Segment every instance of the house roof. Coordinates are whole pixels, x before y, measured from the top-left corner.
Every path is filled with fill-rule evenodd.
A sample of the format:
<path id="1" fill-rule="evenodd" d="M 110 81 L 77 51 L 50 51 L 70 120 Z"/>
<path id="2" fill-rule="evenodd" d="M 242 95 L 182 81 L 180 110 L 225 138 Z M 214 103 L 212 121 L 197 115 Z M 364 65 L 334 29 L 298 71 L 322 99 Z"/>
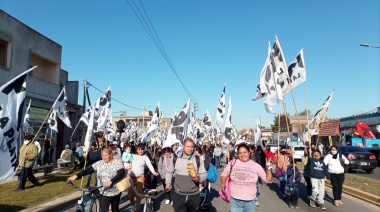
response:
<path id="1" fill-rule="evenodd" d="M 325 121 L 322 125 L 322 127 L 319 134 L 320 137 L 327 136 L 332 136 L 339 135 L 340 133 L 339 129 L 340 127 L 340 120 L 325 120 Z"/>

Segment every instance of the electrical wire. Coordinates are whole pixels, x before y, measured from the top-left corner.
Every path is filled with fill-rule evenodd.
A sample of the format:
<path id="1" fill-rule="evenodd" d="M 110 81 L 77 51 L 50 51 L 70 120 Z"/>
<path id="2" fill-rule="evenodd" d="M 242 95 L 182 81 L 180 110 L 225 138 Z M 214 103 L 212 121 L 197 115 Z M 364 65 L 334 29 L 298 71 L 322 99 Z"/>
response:
<path id="1" fill-rule="evenodd" d="M 128 1 L 128 3 L 132 10 L 135 14 L 142 25 L 158 49 L 165 60 L 168 64 L 183 88 L 189 97 L 194 100 L 195 103 L 199 103 L 198 102 L 185 85 L 179 76 L 170 59 L 152 23 L 141 1 L 139 0 L 141 6 L 149 22 L 149 24 L 146 22 L 144 17 L 140 10 L 136 4 L 133 0 L 132 1 L 136 8 L 136 10 L 135 9 L 131 4 L 129 0 Z M 151 29 L 152 28 L 154 32 L 154 35 Z M 136 12 L 137 9 L 138 13 Z M 138 14 L 139 12 L 140 16 Z M 150 24 L 151 28 L 149 26 Z"/>
<path id="2" fill-rule="evenodd" d="M 143 109 L 139 108 L 128 105 L 116 99 L 111 96 L 111 99 L 127 107 L 138 110 L 145 110 Z M 92 84 L 88 82 L 87 81 L 87 85 L 90 86 L 91 86 L 97 90 L 102 93 L 105 93 L 99 89 Z"/>

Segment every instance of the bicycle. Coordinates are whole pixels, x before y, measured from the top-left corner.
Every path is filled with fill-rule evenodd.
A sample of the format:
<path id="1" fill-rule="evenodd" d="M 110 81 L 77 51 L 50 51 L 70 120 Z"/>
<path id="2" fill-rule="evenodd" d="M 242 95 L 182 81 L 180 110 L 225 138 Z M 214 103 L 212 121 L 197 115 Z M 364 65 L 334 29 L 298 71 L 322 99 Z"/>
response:
<path id="1" fill-rule="evenodd" d="M 133 184 L 133 180 L 131 178 L 130 181 L 130 188 L 132 188 L 135 194 L 143 198 L 145 198 L 144 210 L 142 211 L 147 212 L 154 212 L 154 202 L 151 200 L 156 199 L 162 195 L 165 191 L 166 190 L 161 190 L 151 189 L 147 189 L 143 191 L 143 194 L 138 193 Z"/>
<path id="2" fill-rule="evenodd" d="M 72 186 L 79 191 L 83 192 L 82 193 L 81 197 L 78 201 L 77 203 L 78 205 L 75 211 L 76 212 L 99 212 L 99 207 L 98 198 L 99 198 L 101 194 L 99 192 L 98 188 L 100 188 L 103 186 L 95 187 L 90 187 L 87 189 L 81 189 L 76 186 L 73 182 L 69 181 L 67 181 L 67 184 Z M 92 193 L 90 195 L 86 195 L 87 191 L 88 192 Z"/>

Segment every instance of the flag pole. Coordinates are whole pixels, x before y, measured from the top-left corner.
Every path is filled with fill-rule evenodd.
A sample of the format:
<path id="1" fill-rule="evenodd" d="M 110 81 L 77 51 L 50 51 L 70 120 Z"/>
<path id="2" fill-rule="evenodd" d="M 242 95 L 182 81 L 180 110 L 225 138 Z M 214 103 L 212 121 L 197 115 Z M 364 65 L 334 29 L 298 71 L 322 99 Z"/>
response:
<path id="1" fill-rule="evenodd" d="M 77 128 L 81 122 L 80 120 L 76 125 L 70 137 L 71 138 L 74 134 Z"/>
<path id="2" fill-rule="evenodd" d="M 52 107 L 45 118 L 36 134 L 35 135 L 38 135 L 42 128 L 44 123 L 45 123 L 53 109 L 53 107 Z M 22 163 L 20 162 L 26 159 L 24 158 L 26 154 L 30 147 L 30 146 L 29 144 L 27 150 L 26 148 L 25 154 L 21 159 L 19 162 L 19 163 L 16 169 L 17 170 L 20 166 Z M 31 143 L 33 143 L 35 139 L 36 136 L 34 136 L 32 139 Z M 20 137 L 21 139 L 21 136 Z"/>
<path id="3" fill-rule="evenodd" d="M 279 157 L 280 153 L 279 149 L 280 139 L 280 125 L 281 109 L 281 104 L 279 105 L 278 120 L 278 138 L 277 142 L 278 140 L 277 144 L 278 142 L 277 151 L 277 167 L 279 167 Z"/>
<path id="4" fill-rule="evenodd" d="M 306 104 L 306 108 L 307 124 L 307 138 L 309 142 L 309 146 L 311 143 L 310 133 L 309 126 L 309 115 L 308 104 L 308 100 L 306 81 L 304 83 L 305 96 Z M 305 144 L 305 139 L 303 139 L 303 144 Z"/>

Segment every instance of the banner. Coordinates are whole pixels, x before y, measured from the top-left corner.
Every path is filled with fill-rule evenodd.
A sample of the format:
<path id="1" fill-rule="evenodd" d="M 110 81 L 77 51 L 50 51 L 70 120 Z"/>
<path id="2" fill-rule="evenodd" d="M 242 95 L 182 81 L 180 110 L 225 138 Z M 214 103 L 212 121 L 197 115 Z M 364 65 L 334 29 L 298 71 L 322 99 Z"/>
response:
<path id="1" fill-rule="evenodd" d="M 225 139 L 224 142 L 228 144 L 233 138 L 234 134 L 234 130 L 233 127 L 231 120 L 232 105 L 231 101 L 231 97 L 230 96 L 229 103 L 227 112 L 227 116 L 225 124 L 225 128 L 224 135 Z"/>
<path id="2" fill-rule="evenodd" d="M 317 135 L 319 130 L 319 125 L 324 122 L 326 113 L 328 109 L 328 107 L 331 101 L 333 95 L 334 89 L 332 92 L 325 101 L 322 106 L 315 114 L 312 119 L 309 123 L 309 127 L 310 135 Z"/>
<path id="3" fill-rule="evenodd" d="M 28 106 L 26 110 L 26 112 L 24 116 L 23 127 L 23 131 L 26 132 L 28 131 L 29 125 L 29 117 L 31 102 L 31 98 L 28 105 Z"/>
<path id="4" fill-rule="evenodd" d="M 0 170 L 0 183 L 11 178 L 15 175 L 18 166 L 19 138 L 20 134 L 19 130 L 22 123 L 22 115 L 24 103 L 26 92 L 26 85 L 27 73 L 28 73 L 37 67 L 36 65 L 30 69 L 24 72 L 2 86 L 0 88 L 0 159 L 1 163 Z"/>
<path id="5" fill-rule="evenodd" d="M 173 121 L 172 126 L 169 133 L 168 137 L 175 138 L 177 142 L 183 144 L 183 142 L 187 135 L 187 131 L 189 119 L 190 103 L 190 98 L 184 106 L 181 112 L 175 116 Z M 175 136 L 175 137 L 173 136 L 174 134 Z"/>
<path id="6" fill-rule="evenodd" d="M 57 119 L 55 118 L 59 117 L 69 128 L 72 128 L 71 125 L 68 115 L 68 112 L 66 107 L 67 103 L 67 97 L 65 89 L 65 86 L 64 86 L 54 103 L 52 107 L 53 108 L 48 121 L 49 125 L 49 128 L 57 132 L 58 132 L 57 127 Z"/>
<path id="7" fill-rule="evenodd" d="M 222 91 L 221 97 L 217 106 L 216 117 L 217 121 L 221 122 L 219 123 L 224 123 L 225 107 L 225 90 L 226 86 L 224 86 L 223 93 Z"/>
<path id="8" fill-rule="evenodd" d="M 306 82 L 306 72 L 304 59 L 303 54 L 303 49 L 301 49 L 299 53 L 296 57 L 290 64 L 288 67 L 288 75 L 291 83 L 292 89 L 293 89 L 300 84 Z M 288 92 L 290 91 L 290 86 L 289 89 L 285 91 Z"/>

